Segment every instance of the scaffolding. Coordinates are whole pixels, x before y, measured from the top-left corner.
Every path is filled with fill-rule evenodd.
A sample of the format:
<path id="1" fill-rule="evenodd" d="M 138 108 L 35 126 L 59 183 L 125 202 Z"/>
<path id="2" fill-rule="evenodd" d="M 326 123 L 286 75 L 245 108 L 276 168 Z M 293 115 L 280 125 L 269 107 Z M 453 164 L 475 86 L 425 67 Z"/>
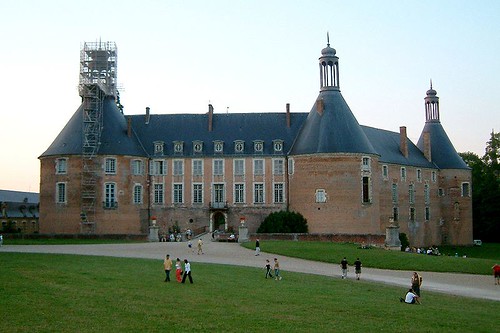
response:
<path id="1" fill-rule="evenodd" d="M 113 96 L 116 101 L 117 95 L 116 69 L 117 59 L 117 51 L 115 42 L 100 42 L 84 43 L 80 56 L 79 94 L 82 98 L 83 109 L 82 124 L 82 162 L 81 185 L 81 233 L 96 233 L 96 219 L 98 180 L 100 167 L 96 157 L 98 152 L 103 124 L 103 101 L 108 96 Z"/>

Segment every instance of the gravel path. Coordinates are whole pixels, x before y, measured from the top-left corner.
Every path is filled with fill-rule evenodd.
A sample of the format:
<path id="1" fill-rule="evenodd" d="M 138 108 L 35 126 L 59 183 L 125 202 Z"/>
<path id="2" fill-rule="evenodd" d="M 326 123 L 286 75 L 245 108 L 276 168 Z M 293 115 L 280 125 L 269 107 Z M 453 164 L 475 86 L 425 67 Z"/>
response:
<path id="1" fill-rule="evenodd" d="M 196 255 L 196 241 L 193 241 L 193 250 L 188 249 L 186 242 L 178 243 L 139 243 L 117 244 L 75 245 L 5 245 L 0 248 L 0 252 L 50 253 L 139 258 L 163 260 L 165 254 L 169 253 L 172 258 L 186 258 L 193 262 L 225 264 L 262 268 L 265 264 L 265 259 L 272 259 L 277 255 L 261 252 L 260 256 L 255 256 L 254 251 L 245 248 L 236 243 L 222 243 L 205 241 L 203 247 L 204 255 Z M 450 273 L 420 272 L 424 278 L 423 287 L 423 292 L 430 291 L 440 292 L 462 296 L 500 301 L 500 286 L 495 285 L 493 276 Z M 283 272 L 290 271 L 329 276 L 333 278 L 340 278 L 340 265 L 323 263 L 282 256 L 278 256 L 280 261 L 280 267 Z M 410 286 L 411 271 L 397 271 L 368 268 L 363 268 L 361 279 L 399 286 L 405 289 Z M 351 266 L 348 275 L 348 279 L 354 279 L 354 270 Z"/>

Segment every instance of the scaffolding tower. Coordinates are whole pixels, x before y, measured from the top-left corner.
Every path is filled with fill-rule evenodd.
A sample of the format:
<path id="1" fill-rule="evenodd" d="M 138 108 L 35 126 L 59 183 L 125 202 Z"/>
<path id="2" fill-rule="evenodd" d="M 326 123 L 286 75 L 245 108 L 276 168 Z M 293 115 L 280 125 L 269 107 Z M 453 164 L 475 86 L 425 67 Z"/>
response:
<path id="1" fill-rule="evenodd" d="M 81 185 L 81 233 L 96 233 L 96 215 L 99 171 L 100 167 L 96 157 L 98 152 L 103 124 L 103 101 L 108 96 L 112 96 L 117 100 L 117 51 L 115 42 L 100 42 L 85 42 L 81 50 L 80 59 L 79 94 L 82 99 L 83 108 L 82 125 L 82 162 Z"/>

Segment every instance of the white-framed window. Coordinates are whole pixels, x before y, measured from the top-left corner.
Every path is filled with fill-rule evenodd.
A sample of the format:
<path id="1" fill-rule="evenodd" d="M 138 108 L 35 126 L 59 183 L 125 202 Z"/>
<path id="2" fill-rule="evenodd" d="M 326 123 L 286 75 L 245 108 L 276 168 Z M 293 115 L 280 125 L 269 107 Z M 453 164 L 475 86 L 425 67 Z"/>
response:
<path id="1" fill-rule="evenodd" d="M 183 184 L 179 183 L 174 183 L 173 186 L 173 202 L 174 204 L 178 204 L 183 203 Z"/>
<path id="2" fill-rule="evenodd" d="M 225 197 L 224 184 L 219 183 L 217 184 L 213 184 L 213 201 L 218 207 L 221 204 L 225 203 Z"/>
<path id="3" fill-rule="evenodd" d="M 398 203 L 398 185 L 395 183 L 393 183 L 392 186 L 392 203 L 394 204 Z"/>
<path id="4" fill-rule="evenodd" d="M 108 174 L 116 174 L 116 158 L 105 158 L 105 173 Z"/>
<path id="5" fill-rule="evenodd" d="M 437 178 L 436 171 L 432 171 L 431 174 L 431 180 L 434 184 L 437 180 Z"/>
<path id="6" fill-rule="evenodd" d="M 422 180 L 422 173 L 421 169 L 417 169 L 416 172 L 416 176 L 417 182 L 421 182 Z"/>
<path id="7" fill-rule="evenodd" d="M 264 203 L 264 184 L 262 183 L 254 183 L 254 203 L 258 204 L 263 203 Z"/>
<path id="8" fill-rule="evenodd" d="M 214 152 L 217 153 L 223 153 L 223 149 L 224 145 L 223 146 L 223 141 L 214 141 Z"/>
<path id="9" fill-rule="evenodd" d="M 288 173 L 289 175 L 293 175 L 294 173 L 294 160 L 293 158 L 289 158 L 288 161 Z"/>
<path id="10" fill-rule="evenodd" d="M 111 208 L 115 208 L 117 207 L 116 188 L 116 183 L 110 183 L 112 182 L 108 183 L 104 183 L 104 208 L 110 209 Z"/>
<path id="11" fill-rule="evenodd" d="M 405 167 L 401 167 L 400 172 L 401 177 L 401 181 L 406 181 L 406 169 Z"/>
<path id="12" fill-rule="evenodd" d="M 362 202 L 365 203 L 371 203 L 371 181 L 370 177 L 364 176 L 362 178 Z"/>
<path id="13" fill-rule="evenodd" d="M 201 184 L 193 184 L 193 203 L 195 204 L 199 204 L 203 203 L 203 185 Z"/>
<path id="14" fill-rule="evenodd" d="M 327 197 L 326 192 L 324 189 L 317 189 L 315 192 L 315 202 L 318 203 L 324 203 L 327 201 Z"/>
<path id="15" fill-rule="evenodd" d="M 57 159 L 56 160 L 56 174 L 65 174 L 67 173 L 68 159 L 66 158 L 59 158 Z"/>
<path id="16" fill-rule="evenodd" d="M 173 163 L 173 175 L 176 176 L 180 176 L 184 175 L 184 161 L 182 160 L 174 160 Z"/>
<path id="17" fill-rule="evenodd" d="M 234 171 L 234 175 L 239 176 L 243 176 L 245 173 L 245 160 L 243 159 L 235 159 L 233 162 Z"/>
<path id="18" fill-rule="evenodd" d="M 281 140 L 274 140 L 273 143 L 273 148 L 275 153 L 279 153 L 283 152 L 283 141 Z"/>
<path id="19" fill-rule="evenodd" d="M 193 149 L 194 153 L 198 153 L 196 154 L 202 153 L 203 149 L 203 142 L 201 141 L 193 141 Z"/>
<path id="20" fill-rule="evenodd" d="M 135 184 L 133 188 L 133 204 L 142 204 L 143 200 L 143 186 L 140 184 Z"/>
<path id="21" fill-rule="evenodd" d="M 150 166 L 150 174 L 153 175 L 166 175 L 167 173 L 167 165 L 165 160 L 159 159 L 154 159 L 156 160 L 152 160 Z"/>
<path id="22" fill-rule="evenodd" d="M 164 151 L 164 142 L 162 141 L 155 141 L 154 143 L 153 141 L 154 149 L 154 154 L 157 155 L 162 155 Z"/>
<path id="23" fill-rule="evenodd" d="M 254 175 L 264 175 L 264 160 L 262 159 L 254 159 L 253 162 L 254 171 Z"/>
<path id="24" fill-rule="evenodd" d="M 372 158 L 364 156 L 366 157 L 362 157 L 362 170 L 368 171 L 371 170 L 371 159 Z"/>
<path id="25" fill-rule="evenodd" d="M 255 142 L 254 140 L 254 152 L 257 153 L 262 153 L 264 148 L 264 142 L 260 140 L 256 140 Z"/>
<path id="26" fill-rule="evenodd" d="M 283 175 L 284 173 L 284 159 L 280 159 L 273 159 L 273 174 L 276 175 Z"/>
<path id="27" fill-rule="evenodd" d="M 382 165 L 382 176 L 384 180 L 387 180 L 389 175 L 388 174 L 388 166 L 386 165 Z"/>
<path id="28" fill-rule="evenodd" d="M 414 184 L 410 184 L 408 187 L 409 201 L 410 204 L 414 204 L 415 202 L 415 195 Z"/>
<path id="29" fill-rule="evenodd" d="M 157 183 L 155 184 L 154 185 L 154 204 L 163 204 L 164 202 L 164 185 L 161 183 Z"/>
<path id="30" fill-rule="evenodd" d="M 426 205 L 430 204 L 430 189 L 428 184 L 424 184 L 424 201 Z"/>
<path id="31" fill-rule="evenodd" d="M 67 193 L 66 195 L 67 186 L 65 182 L 59 182 L 57 183 L 56 184 L 56 199 L 55 197 L 56 203 L 62 204 L 60 203 L 67 203 Z"/>
<path id="32" fill-rule="evenodd" d="M 274 186 L 274 203 L 284 203 L 284 184 L 282 183 L 275 183 Z"/>
<path id="33" fill-rule="evenodd" d="M 238 184 L 234 184 L 234 199 L 235 203 L 243 203 L 245 202 L 245 198 L 244 193 L 245 195 L 244 188 L 244 184 L 242 183 L 236 183 Z"/>
<path id="34" fill-rule="evenodd" d="M 173 143 L 174 147 L 174 153 L 178 154 L 182 154 L 183 153 L 184 143 L 181 141 L 176 141 Z"/>
<path id="35" fill-rule="evenodd" d="M 223 176 L 224 172 L 224 160 L 222 159 L 214 159 L 213 162 L 213 175 L 216 176 Z"/>
<path id="36" fill-rule="evenodd" d="M 244 141 L 238 140 L 239 141 L 235 141 L 234 145 L 234 149 L 236 153 L 243 153 L 244 151 Z"/>
<path id="37" fill-rule="evenodd" d="M 463 182 L 461 185 L 461 196 L 464 197 L 469 197 L 470 195 L 470 186 L 469 182 Z"/>
<path id="38" fill-rule="evenodd" d="M 203 160 L 199 159 L 193 159 L 192 162 L 192 168 L 193 176 L 202 176 L 203 174 Z"/>
<path id="39" fill-rule="evenodd" d="M 131 161 L 131 167 L 132 175 L 143 175 L 144 171 L 144 164 L 142 160 L 138 159 L 135 159 Z"/>

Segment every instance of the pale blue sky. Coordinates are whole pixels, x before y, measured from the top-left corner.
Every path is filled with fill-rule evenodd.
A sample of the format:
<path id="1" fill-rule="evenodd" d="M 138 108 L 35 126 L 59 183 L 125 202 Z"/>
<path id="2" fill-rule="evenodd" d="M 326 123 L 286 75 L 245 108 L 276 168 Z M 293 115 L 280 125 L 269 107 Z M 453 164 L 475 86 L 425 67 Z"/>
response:
<path id="1" fill-rule="evenodd" d="M 148 105 L 153 113 L 206 113 L 209 101 L 218 112 L 259 112 L 285 111 L 285 103 L 290 103 L 292 112 L 309 112 L 319 92 L 319 71 L 317 61 L 329 30 L 331 46 L 335 48 L 340 59 L 340 86 L 343 95 L 360 124 L 395 131 L 407 125 L 409 137 L 416 143 L 425 122 L 424 99 L 431 78 L 440 98 L 441 121 L 458 152 L 472 151 L 482 156 L 492 128 L 500 132 L 500 1 L 215 1 L 94 1 L 12 1 L 0 0 L 0 28 L 2 32 L 0 97 L 2 157 L 0 169 L 0 188 L 35 192 L 39 190 L 39 155 L 45 151 L 80 105 L 80 98 L 77 92 L 80 48 L 84 41 L 116 41 L 118 50 L 118 81 L 122 87 L 121 98 L 125 114 L 140 114 Z"/>

